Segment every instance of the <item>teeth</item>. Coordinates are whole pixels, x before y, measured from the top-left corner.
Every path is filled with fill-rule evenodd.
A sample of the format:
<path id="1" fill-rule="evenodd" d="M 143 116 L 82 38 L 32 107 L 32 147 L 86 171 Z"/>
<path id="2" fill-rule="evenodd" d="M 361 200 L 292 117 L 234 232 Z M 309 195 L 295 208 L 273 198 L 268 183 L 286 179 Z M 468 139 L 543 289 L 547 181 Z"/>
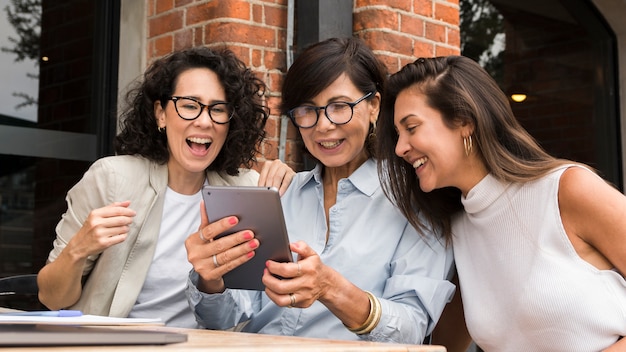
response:
<path id="1" fill-rule="evenodd" d="M 340 141 L 336 141 L 332 142 L 320 142 L 319 144 L 325 148 L 333 148 L 337 146 L 342 142 Z"/>
<path id="2" fill-rule="evenodd" d="M 429 159 L 426 157 L 422 157 L 414 162 L 412 166 L 415 168 L 417 168 L 423 165 Z"/>
<path id="3" fill-rule="evenodd" d="M 199 144 L 208 144 L 212 142 L 212 140 L 208 138 L 201 138 L 195 137 L 191 137 L 187 139 L 188 141 Z"/>

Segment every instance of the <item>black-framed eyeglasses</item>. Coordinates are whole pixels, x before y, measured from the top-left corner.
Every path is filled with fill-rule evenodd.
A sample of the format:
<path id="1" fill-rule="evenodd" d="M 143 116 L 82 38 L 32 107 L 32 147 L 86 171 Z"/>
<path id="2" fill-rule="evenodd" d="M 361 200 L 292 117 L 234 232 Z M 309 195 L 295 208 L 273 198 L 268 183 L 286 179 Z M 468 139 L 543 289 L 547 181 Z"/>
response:
<path id="1" fill-rule="evenodd" d="M 350 122 L 353 116 L 354 107 L 362 101 L 374 94 L 374 92 L 370 92 L 353 102 L 332 102 L 324 106 L 320 106 L 302 105 L 288 111 L 288 115 L 294 125 L 300 128 L 310 128 L 315 126 L 318 122 L 320 110 L 324 110 L 325 115 L 331 123 L 338 125 L 342 125 Z"/>
<path id="2" fill-rule="evenodd" d="M 199 117 L 205 107 L 206 107 L 210 118 L 214 122 L 218 124 L 225 124 L 229 122 L 234 113 L 229 103 L 221 102 L 206 105 L 190 97 L 176 96 L 172 96 L 168 99 L 174 102 L 175 109 L 180 117 L 185 120 L 193 120 Z"/>

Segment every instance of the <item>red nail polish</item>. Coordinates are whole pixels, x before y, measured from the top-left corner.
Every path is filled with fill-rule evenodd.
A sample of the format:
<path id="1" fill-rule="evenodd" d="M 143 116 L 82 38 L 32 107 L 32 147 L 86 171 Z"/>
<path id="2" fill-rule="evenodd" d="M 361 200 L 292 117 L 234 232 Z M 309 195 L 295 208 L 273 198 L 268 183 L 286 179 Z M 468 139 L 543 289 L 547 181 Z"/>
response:
<path id="1" fill-rule="evenodd" d="M 233 225 L 237 223 L 237 219 L 236 217 L 232 217 L 230 218 L 229 219 L 229 224 Z"/>
<path id="2" fill-rule="evenodd" d="M 248 232 L 244 233 L 244 239 L 249 240 L 253 238 L 253 237 L 252 233 Z"/>
<path id="3" fill-rule="evenodd" d="M 247 255 L 248 258 L 252 258 L 255 254 L 255 253 L 253 250 L 252 252 L 248 252 Z"/>
<path id="4" fill-rule="evenodd" d="M 249 243 L 249 247 L 254 249 L 255 248 L 259 247 L 258 246 L 256 242 L 257 241 L 250 241 Z"/>

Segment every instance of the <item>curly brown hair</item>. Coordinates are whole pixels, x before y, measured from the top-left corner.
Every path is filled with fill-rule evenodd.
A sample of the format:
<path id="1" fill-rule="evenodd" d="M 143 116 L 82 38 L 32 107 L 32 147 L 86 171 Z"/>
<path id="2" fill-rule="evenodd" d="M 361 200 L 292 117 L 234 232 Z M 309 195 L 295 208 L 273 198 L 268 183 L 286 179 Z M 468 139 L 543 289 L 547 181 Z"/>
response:
<path id="1" fill-rule="evenodd" d="M 239 167 L 252 167 L 266 133 L 264 129 L 269 113 L 263 103 L 262 97 L 266 87 L 254 74 L 233 52 L 226 48 L 209 49 L 204 46 L 177 51 L 153 62 L 145 72 L 142 79 L 126 96 L 127 108 L 122 114 L 121 131 L 114 140 L 116 154 L 139 155 L 162 165 L 170 159 L 166 134 L 158 131 L 154 111 L 154 103 L 159 100 L 164 108 L 170 102 L 168 98 L 172 95 L 181 72 L 194 68 L 206 68 L 216 73 L 224 88 L 227 100 L 234 109 L 234 115 L 230 122 L 228 134 L 225 143 L 217 157 L 208 167 L 207 171 L 225 172 L 230 175 L 237 175 Z"/>

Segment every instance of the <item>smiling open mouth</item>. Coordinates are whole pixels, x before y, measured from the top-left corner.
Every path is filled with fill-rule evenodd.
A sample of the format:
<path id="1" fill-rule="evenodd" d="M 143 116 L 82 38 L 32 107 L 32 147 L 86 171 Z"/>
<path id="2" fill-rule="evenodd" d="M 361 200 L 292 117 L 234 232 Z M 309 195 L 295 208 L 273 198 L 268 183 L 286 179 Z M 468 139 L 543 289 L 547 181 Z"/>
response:
<path id="1" fill-rule="evenodd" d="M 423 157 L 418 159 L 411 165 L 415 168 L 417 168 L 421 166 L 427 162 L 428 158 L 427 157 Z"/>
<path id="2" fill-rule="evenodd" d="M 193 149 L 204 148 L 202 149 L 207 150 L 210 146 L 212 142 L 212 140 L 208 138 L 200 138 L 192 137 L 186 139 L 187 144 Z"/>
<path id="3" fill-rule="evenodd" d="M 340 145 L 343 141 L 343 138 L 342 140 L 330 141 L 323 142 L 319 142 L 319 145 L 326 149 L 331 149 L 336 147 Z"/>

